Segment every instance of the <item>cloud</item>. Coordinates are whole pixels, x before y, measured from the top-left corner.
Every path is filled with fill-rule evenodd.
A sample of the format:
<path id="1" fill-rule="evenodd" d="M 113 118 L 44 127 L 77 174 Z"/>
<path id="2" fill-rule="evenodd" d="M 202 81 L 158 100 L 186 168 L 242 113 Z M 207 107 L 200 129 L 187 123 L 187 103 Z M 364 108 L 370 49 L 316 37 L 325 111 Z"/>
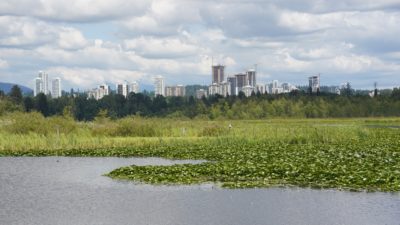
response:
<path id="1" fill-rule="evenodd" d="M 133 1 L 115 0 L 111 1 L 107 0 L 71 0 L 67 1 L 51 0 L 2 0 L 0 4 L 0 14 L 3 15 L 19 16 L 24 17 L 32 17 L 49 21 L 70 22 L 78 23 L 81 22 L 95 22 L 113 20 L 129 17 L 128 16 L 140 14 L 148 8 L 151 1 Z"/>
<path id="2" fill-rule="evenodd" d="M 87 45 L 87 41 L 81 32 L 75 29 L 67 27 L 68 28 L 62 28 L 59 32 L 59 37 L 58 44 L 61 48 L 66 49 L 79 49 L 84 47 Z"/>
<path id="3" fill-rule="evenodd" d="M 129 19 L 121 21 L 122 26 L 120 30 L 120 36 L 129 37 L 140 35 L 167 36 L 175 34 L 186 27 L 190 26 L 190 24 L 201 23 L 202 19 L 198 9 L 201 5 L 200 2 L 192 1 L 160 0 L 162 1 L 152 1 L 145 14 L 138 16 L 137 15 L 133 16 Z"/>
<path id="4" fill-rule="evenodd" d="M 124 40 L 124 47 L 129 50 L 134 50 L 138 54 L 145 57 L 150 58 L 177 58 L 190 56 L 201 53 L 202 49 L 195 45 L 188 43 L 181 39 L 177 38 L 158 38 L 141 36 L 141 37 L 134 39 Z"/>
<path id="5" fill-rule="evenodd" d="M 54 76 L 58 76 L 62 78 L 63 82 L 67 83 L 67 86 L 78 87 L 84 87 L 87 89 L 93 88 L 98 85 L 106 83 L 109 84 L 113 84 L 120 83 L 126 81 L 130 82 L 143 80 L 145 77 L 143 73 L 127 70 L 103 70 L 91 68 L 84 68 L 62 67 L 52 67 L 45 70 L 50 74 Z"/>
<path id="6" fill-rule="evenodd" d="M 8 62 L 4 60 L 0 59 L 0 69 L 7 69 L 9 66 Z"/>
<path id="7" fill-rule="evenodd" d="M 23 47 L 27 46 L 44 44 L 52 41 L 55 37 L 56 33 L 54 29 L 50 26 L 43 22 L 26 18 L 19 17 L 5 16 L 0 16 L 0 45 L 8 47 L 19 46 Z"/>
<path id="8" fill-rule="evenodd" d="M 37 46 L 48 45 L 55 45 L 60 48 L 65 49 L 78 49 L 83 47 L 86 45 L 87 41 L 79 30 L 71 27 L 57 26 L 34 19 L 24 18 L 26 17 L 0 16 L 0 46 L 6 47 L 33 48 Z"/>
<path id="9" fill-rule="evenodd" d="M 38 70 L 47 70 L 55 74 L 64 74 L 66 88 L 72 87 L 91 88 L 102 82 L 117 82 L 122 79 L 133 77 L 148 84 L 152 83 L 150 78 L 155 75 L 163 75 L 168 83 L 181 83 L 186 84 L 197 83 L 210 84 L 211 62 L 226 64 L 227 75 L 237 73 L 257 65 L 262 83 L 274 79 L 306 85 L 308 75 L 322 72 L 324 82 L 331 84 L 339 84 L 347 80 L 364 85 L 380 79 L 384 82 L 400 85 L 398 77 L 399 72 L 400 32 L 400 3 L 396 0 L 340 0 L 336 1 L 318 0 L 274 0 L 268 1 L 248 0 L 230 1 L 226 0 L 218 1 L 155 0 L 141 1 L 73 0 L 68 2 L 55 0 L 5 0 L 0 2 L 0 64 L 2 71 L 1 79 L 26 84 L 32 81 Z"/>

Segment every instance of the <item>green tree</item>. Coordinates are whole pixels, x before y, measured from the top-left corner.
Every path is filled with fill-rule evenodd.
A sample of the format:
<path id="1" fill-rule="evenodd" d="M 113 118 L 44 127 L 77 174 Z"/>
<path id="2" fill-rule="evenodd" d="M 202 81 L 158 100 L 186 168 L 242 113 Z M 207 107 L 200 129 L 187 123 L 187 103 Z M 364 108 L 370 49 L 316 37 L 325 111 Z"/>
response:
<path id="1" fill-rule="evenodd" d="M 238 98 L 241 99 L 241 100 L 246 98 L 245 93 L 241 91 L 240 91 L 238 95 Z"/>
<path id="2" fill-rule="evenodd" d="M 152 112 L 156 115 L 163 115 L 166 110 L 168 107 L 168 105 L 165 97 L 161 95 L 157 95 L 153 100 L 152 108 Z"/>
<path id="3" fill-rule="evenodd" d="M 394 88 L 391 95 L 391 98 L 395 99 L 400 100 L 400 87 L 398 88 Z"/>
<path id="4" fill-rule="evenodd" d="M 18 85 L 14 85 L 11 89 L 10 93 L 9 95 L 13 102 L 18 103 L 16 104 L 21 104 L 23 100 L 22 92 Z"/>
<path id="5" fill-rule="evenodd" d="M 25 111 L 26 112 L 31 112 L 34 108 L 35 110 L 35 103 L 33 98 L 28 96 L 29 97 L 25 97 L 23 102 L 24 104 L 23 103 Z"/>
<path id="6" fill-rule="evenodd" d="M 43 93 L 39 93 L 36 97 L 36 109 L 37 111 L 42 113 L 44 116 L 48 116 L 49 114 L 49 107 L 47 98 L 45 94 Z"/>

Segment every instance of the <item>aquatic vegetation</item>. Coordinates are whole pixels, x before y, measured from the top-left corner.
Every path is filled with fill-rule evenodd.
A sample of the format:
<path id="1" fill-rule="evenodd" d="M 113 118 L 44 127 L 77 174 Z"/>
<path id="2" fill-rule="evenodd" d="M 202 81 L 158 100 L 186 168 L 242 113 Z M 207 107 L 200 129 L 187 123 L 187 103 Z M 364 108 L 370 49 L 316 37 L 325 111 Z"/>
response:
<path id="1" fill-rule="evenodd" d="M 194 184 L 212 182 L 227 188 L 243 188 L 281 186 L 294 186 L 320 188 L 333 188 L 351 190 L 384 191 L 400 191 L 400 130 L 395 127 L 399 125 L 399 118 L 345 119 L 293 119 L 216 121 L 130 118 L 114 121 L 108 120 L 89 123 L 77 123 L 64 121 L 60 116 L 57 120 L 41 119 L 47 127 L 38 128 L 30 126 L 25 122 L 21 125 L 8 118 L 0 120 L 0 156 L 75 156 L 160 157 L 172 159 L 200 159 L 208 162 L 194 165 L 189 164 L 168 166 L 132 166 L 120 168 L 110 172 L 108 176 L 117 179 L 124 179 L 153 184 Z M 27 126 L 31 130 L 27 132 L 18 132 Z"/>
<path id="2" fill-rule="evenodd" d="M 181 155 L 174 155 L 172 150 L 168 155 L 164 152 L 158 152 L 157 156 L 180 158 L 201 158 L 210 160 L 210 162 L 193 165 L 188 164 L 168 166 L 130 166 L 117 169 L 107 175 L 118 179 L 126 179 L 155 184 L 192 184 L 208 182 L 219 183 L 222 187 L 233 188 L 264 187 L 287 185 L 318 188 L 334 188 L 352 190 L 385 191 L 400 191 L 400 142 L 397 135 L 390 135 L 384 139 L 377 139 L 369 141 L 355 141 L 346 143 L 316 144 L 281 144 L 262 141 L 248 141 L 244 140 L 236 141 L 222 140 L 218 142 L 212 142 L 207 146 L 188 147 Z"/>

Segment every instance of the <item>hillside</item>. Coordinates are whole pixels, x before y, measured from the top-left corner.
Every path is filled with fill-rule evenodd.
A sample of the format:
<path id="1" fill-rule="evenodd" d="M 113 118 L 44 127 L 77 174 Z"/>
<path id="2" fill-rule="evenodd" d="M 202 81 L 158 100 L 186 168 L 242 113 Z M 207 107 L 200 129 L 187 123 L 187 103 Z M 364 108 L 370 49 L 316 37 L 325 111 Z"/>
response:
<path id="1" fill-rule="evenodd" d="M 6 83 L 0 82 L 0 90 L 6 92 L 4 93 L 9 93 L 11 89 L 15 84 L 10 83 Z M 21 89 L 24 95 L 25 94 L 30 94 L 34 91 L 33 90 L 25 86 L 17 84 Z"/>

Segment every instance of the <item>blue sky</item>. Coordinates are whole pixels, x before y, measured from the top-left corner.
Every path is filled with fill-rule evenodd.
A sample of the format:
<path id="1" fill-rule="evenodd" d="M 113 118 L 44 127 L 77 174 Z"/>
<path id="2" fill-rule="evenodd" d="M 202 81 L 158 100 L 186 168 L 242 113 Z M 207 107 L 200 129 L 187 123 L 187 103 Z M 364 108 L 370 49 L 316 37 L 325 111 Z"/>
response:
<path id="1" fill-rule="evenodd" d="M 151 85 L 153 76 L 160 75 L 165 77 L 167 84 L 210 84 L 211 62 L 225 64 L 228 76 L 241 72 L 258 64 L 258 81 L 264 84 L 275 79 L 299 85 L 306 85 L 308 75 L 321 73 L 321 84 L 326 85 L 337 85 L 349 81 L 355 88 L 371 88 L 376 80 L 380 88 L 388 88 L 400 85 L 400 0 L 335 0 L 272 0 L 268 1 L 252 0 L 219 1 L 201 0 L 150 0 L 146 1 L 108 0 L 1 0 L 0 8 L 0 81 L 18 83 L 33 87 L 33 81 L 39 70 L 47 71 L 50 77 L 62 77 L 64 89 L 77 88 L 84 90 L 105 82 L 111 84 L 124 81 L 138 81 L 143 84 Z"/>

